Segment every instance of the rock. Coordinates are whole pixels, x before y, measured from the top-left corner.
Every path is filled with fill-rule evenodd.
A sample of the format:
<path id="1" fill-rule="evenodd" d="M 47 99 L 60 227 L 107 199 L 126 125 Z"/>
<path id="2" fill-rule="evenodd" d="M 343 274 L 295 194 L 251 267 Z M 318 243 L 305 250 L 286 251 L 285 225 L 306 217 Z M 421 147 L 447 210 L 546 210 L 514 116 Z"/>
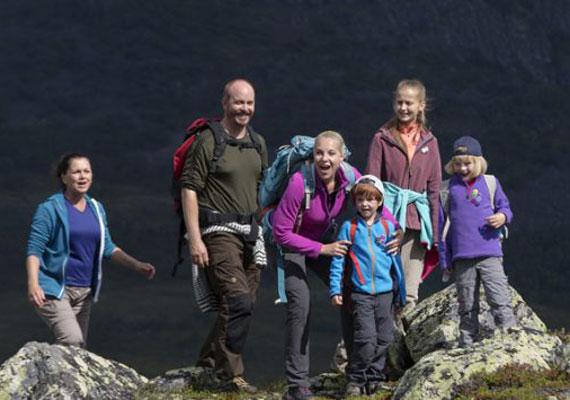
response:
<path id="1" fill-rule="evenodd" d="M 218 378 L 212 369 L 199 367 L 187 367 L 168 371 L 162 375 L 154 378 L 147 383 L 146 388 L 159 392 L 179 392 L 191 388 L 200 391 L 219 391 L 222 383 Z"/>
<path id="2" fill-rule="evenodd" d="M 405 312 L 403 316 L 404 327 L 406 328 L 406 335 L 405 340 L 409 355 L 414 362 L 418 362 L 423 356 L 439 349 L 451 348 L 457 341 L 459 334 L 458 323 L 459 325 L 458 305 L 455 284 L 449 286 L 419 303 L 414 309 Z M 518 326 L 530 330 L 541 332 L 546 332 L 546 326 L 515 290 L 510 288 L 513 301 L 513 307 Z M 481 286 L 480 299 L 480 334 L 483 338 L 492 336 L 495 327 L 489 305 L 486 301 L 483 288 Z"/>
<path id="3" fill-rule="evenodd" d="M 411 368 L 404 375 L 400 380 L 394 393 L 393 400 L 453 399 L 455 395 L 454 391 L 455 385 L 466 382 L 476 372 L 493 372 L 503 366 L 511 364 L 528 364 L 538 370 L 547 369 L 556 362 L 556 354 L 562 345 L 560 339 L 534 329 L 520 328 L 513 328 L 505 331 L 497 331 L 494 337 L 485 339 L 469 348 L 458 348 L 446 350 L 438 350 L 424 356 Z"/>
<path id="4" fill-rule="evenodd" d="M 134 391 L 147 382 L 146 378 L 127 366 L 114 361 L 107 360 L 88 351 L 80 348 L 34 342 L 29 342 L 12 357 L 4 362 L 0 368 L 0 399 L 22 400 L 27 399 L 41 400 L 56 399 L 114 399 L 132 399 Z"/>

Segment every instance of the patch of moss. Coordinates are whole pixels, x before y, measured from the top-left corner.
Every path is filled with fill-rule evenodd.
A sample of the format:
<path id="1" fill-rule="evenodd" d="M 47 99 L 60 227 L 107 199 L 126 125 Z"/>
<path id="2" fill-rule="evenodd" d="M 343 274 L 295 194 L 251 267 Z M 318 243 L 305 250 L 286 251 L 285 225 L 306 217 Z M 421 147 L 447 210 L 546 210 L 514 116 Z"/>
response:
<path id="1" fill-rule="evenodd" d="M 550 370 L 536 371 L 529 365 L 519 365 L 506 366 L 492 373 L 482 373 L 476 374 L 467 382 L 456 386 L 455 391 L 457 400 L 504 400 L 508 399 L 527 400 L 535 400 L 546 399 L 550 396 L 555 396 L 560 393 L 570 393 L 570 377 L 568 373 L 556 368 Z"/>

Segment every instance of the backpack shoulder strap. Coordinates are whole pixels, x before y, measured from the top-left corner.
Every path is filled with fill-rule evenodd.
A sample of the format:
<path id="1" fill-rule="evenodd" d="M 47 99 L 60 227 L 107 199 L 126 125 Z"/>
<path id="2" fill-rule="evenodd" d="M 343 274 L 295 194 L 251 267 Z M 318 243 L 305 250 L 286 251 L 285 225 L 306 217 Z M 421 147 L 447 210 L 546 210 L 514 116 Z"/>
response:
<path id="1" fill-rule="evenodd" d="M 349 193 L 354 185 L 356 178 L 355 174 L 354 169 L 348 162 L 343 161 L 340 165 L 344 172 L 347 179 L 348 179 L 349 183 L 345 188 L 346 193 Z"/>
<path id="2" fill-rule="evenodd" d="M 261 157 L 262 151 L 262 146 L 260 137 L 258 133 L 252 127 L 248 125 L 247 128 L 247 132 L 249 133 L 253 146 L 256 150 Z"/>
<path id="3" fill-rule="evenodd" d="M 449 213 L 450 209 L 449 194 L 449 184 L 450 180 L 448 179 L 442 182 L 440 189 L 440 199 L 444 212 L 445 221 L 441 241 L 445 242 L 448 232 L 450 228 L 450 222 Z"/>
<path id="4" fill-rule="evenodd" d="M 209 120 L 206 125 L 209 127 L 213 134 L 215 141 L 214 151 L 212 159 L 210 162 L 210 167 L 209 172 L 212 173 L 216 172 L 217 163 L 223 154 L 227 143 L 227 135 L 223 127 L 220 122 Z"/>
<path id="5" fill-rule="evenodd" d="M 384 217 L 380 217 L 380 221 L 384 228 L 386 233 L 386 238 L 390 237 L 389 236 L 389 227 L 386 220 L 385 221 Z"/>
<path id="6" fill-rule="evenodd" d="M 357 216 L 353 217 L 351 221 L 350 232 L 350 241 L 354 243 L 354 239 L 357 226 Z"/>
<path id="7" fill-rule="evenodd" d="M 491 208 L 495 209 L 494 201 L 495 195 L 497 189 L 497 185 L 496 176 L 492 175 L 485 174 L 484 177 L 489 193 Z"/>

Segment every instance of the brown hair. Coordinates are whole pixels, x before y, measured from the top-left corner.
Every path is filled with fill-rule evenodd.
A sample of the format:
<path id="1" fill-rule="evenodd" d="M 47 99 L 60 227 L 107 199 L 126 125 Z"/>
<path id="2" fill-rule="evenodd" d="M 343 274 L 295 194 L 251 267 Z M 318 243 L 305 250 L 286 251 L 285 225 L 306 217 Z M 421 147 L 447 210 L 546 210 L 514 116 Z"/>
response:
<path id="1" fill-rule="evenodd" d="M 374 199 L 380 202 L 384 201 L 383 200 L 383 196 L 373 185 L 365 183 L 359 183 L 353 188 L 351 194 L 353 202 L 356 203 L 356 199 L 358 196 L 362 196 L 367 199 Z"/>
<path id="2" fill-rule="evenodd" d="M 53 169 L 53 173 L 57 179 L 60 183 L 62 190 L 65 191 L 66 187 L 64 183 L 62 182 L 61 177 L 63 175 L 69 170 L 72 159 L 79 159 L 83 158 L 88 160 L 90 162 L 88 157 L 80 153 L 76 153 L 70 152 L 72 153 L 67 153 L 62 155 L 54 166 Z"/>

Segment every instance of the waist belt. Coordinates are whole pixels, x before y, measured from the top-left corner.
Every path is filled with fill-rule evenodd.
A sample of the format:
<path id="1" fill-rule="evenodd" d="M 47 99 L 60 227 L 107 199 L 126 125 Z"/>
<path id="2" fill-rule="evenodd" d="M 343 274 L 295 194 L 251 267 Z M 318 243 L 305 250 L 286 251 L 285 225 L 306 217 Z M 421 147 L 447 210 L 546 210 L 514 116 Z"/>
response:
<path id="1" fill-rule="evenodd" d="M 228 213 L 221 213 L 217 211 L 201 208 L 199 210 L 199 222 L 202 229 L 208 226 L 229 223 L 234 223 L 251 225 L 251 229 L 248 235 L 243 235 L 245 242 L 251 245 L 254 245 L 258 238 L 259 226 L 255 214 L 249 214 L 245 215 Z"/>

